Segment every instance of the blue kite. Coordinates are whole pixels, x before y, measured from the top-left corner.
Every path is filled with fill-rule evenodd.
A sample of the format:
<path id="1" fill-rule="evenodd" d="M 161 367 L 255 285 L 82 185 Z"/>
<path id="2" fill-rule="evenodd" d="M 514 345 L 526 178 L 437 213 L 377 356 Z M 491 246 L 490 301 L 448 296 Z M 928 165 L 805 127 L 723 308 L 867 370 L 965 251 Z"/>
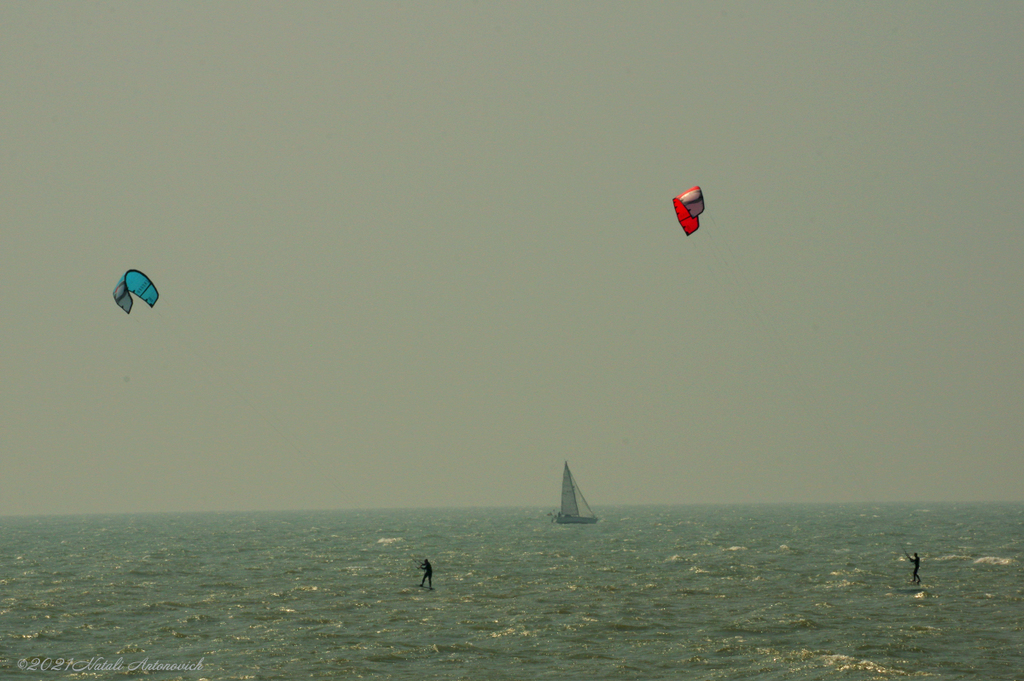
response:
<path id="1" fill-rule="evenodd" d="M 146 275 L 137 270 L 128 270 L 121 278 L 114 290 L 113 295 L 115 301 L 126 313 L 130 313 L 133 302 L 130 293 L 135 294 L 151 307 L 155 305 L 159 296 L 157 289 Z"/>

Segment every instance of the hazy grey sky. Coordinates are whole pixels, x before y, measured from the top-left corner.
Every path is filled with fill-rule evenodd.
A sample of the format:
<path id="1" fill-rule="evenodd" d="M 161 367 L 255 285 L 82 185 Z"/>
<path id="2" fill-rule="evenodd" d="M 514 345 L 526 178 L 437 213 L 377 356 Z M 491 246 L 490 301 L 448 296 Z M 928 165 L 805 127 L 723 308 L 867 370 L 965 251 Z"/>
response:
<path id="1" fill-rule="evenodd" d="M 1023 3 L 910 2 L 120 3 L 0 3 L 2 377 L 0 514 L 473 505 L 557 505 L 562 461 L 567 459 L 592 506 L 635 503 L 936 500 L 1021 500 L 1024 432 L 1024 209 Z M 162 298 L 127 315 L 112 300 L 113 285 L 128 267 L 151 275 Z M 670 199 L 696 183 L 705 189 L 701 231 L 687 238 L 677 225 Z"/>

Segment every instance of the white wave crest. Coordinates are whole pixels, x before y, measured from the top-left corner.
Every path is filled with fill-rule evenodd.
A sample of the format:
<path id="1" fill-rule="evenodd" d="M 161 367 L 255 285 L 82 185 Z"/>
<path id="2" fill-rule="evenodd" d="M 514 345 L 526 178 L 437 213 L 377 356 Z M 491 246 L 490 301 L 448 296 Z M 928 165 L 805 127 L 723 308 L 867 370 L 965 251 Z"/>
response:
<path id="1" fill-rule="evenodd" d="M 874 673 L 888 674 L 893 671 L 889 669 L 869 660 L 864 659 L 858 660 L 849 656 L 836 654 L 837 655 L 825 655 L 821 657 L 826 663 L 835 667 L 840 671 L 866 671 Z"/>

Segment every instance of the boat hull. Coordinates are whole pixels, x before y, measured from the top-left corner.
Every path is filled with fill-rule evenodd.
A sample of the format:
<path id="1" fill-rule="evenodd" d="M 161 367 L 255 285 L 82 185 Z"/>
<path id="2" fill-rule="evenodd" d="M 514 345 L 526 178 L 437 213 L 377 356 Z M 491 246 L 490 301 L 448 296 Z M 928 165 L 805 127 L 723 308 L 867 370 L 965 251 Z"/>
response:
<path id="1" fill-rule="evenodd" d="M 593 524 L 599 520 L 595 517 L 573 516 L 558 514 L 554 519 L 557 524 Z"/>

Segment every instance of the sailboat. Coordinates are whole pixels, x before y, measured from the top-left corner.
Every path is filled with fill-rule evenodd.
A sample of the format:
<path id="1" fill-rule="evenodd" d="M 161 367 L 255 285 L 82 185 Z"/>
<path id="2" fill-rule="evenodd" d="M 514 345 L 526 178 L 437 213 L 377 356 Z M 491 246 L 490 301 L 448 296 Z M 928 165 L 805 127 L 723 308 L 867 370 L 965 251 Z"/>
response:
<path id="1" fill-rule="evenodd" d="M 561 494 L 561 510 L 553 519 L 555 523 L 566 524 L 589 524 L 596 523 L 598 519 L 587 503 L 574 479 L 566 462 L 564 467 Z"/>

